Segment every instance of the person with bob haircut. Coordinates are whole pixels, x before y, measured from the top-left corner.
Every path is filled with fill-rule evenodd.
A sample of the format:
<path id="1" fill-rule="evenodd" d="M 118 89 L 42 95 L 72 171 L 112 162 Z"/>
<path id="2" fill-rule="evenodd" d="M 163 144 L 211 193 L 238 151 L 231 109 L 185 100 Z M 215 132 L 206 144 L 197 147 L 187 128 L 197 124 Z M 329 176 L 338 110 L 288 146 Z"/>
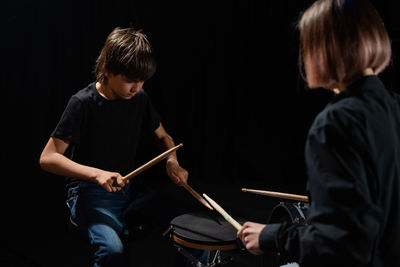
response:
<path id="1" fill-rule="evenodd" d="M 367 0 L 317 0 L 301 15 L 298 24 L 300 36 L 299 51 L 299 66 L 304 78 L 310 88 L 321 87 L 338 92 L 333 99 L 316 117 L 309 130 L 305 148 L 305 157 L 307 168 L 309 205 L 306 223 L 300 224 L 289 222 L 263 224 L 252 222 L 246 222 L 237 234 L 249 252 L 260 254 L 274 251 L 279 257 L 278 265 L 295 262 L 302 266 L 400 266 L 400 96 L 386 89 L 377 75 L 389 64 L 391 56 L 391 44 L 383 22 L 375 8 Z"/>
<path id="2" fill-rule="evenodd" d="M 40 165 L 42 169 L 57 175 L 69 177 L 67 203 L 71 212 L 71 219 L 89 240 L 94 252 L 94 266 L 99 267 L 129 266 L 126 250 L 128 235 L 127 215 L 129 210 L 138 210 L 149 198 L 148 192 L 135 184 L 122 179 L 122 177 L 132 171 L 141 134 L 153 135 L 163 151 L 175 147 L 174 141 L 164 128 L 156 111 L 152 105 L 149 97 L 143 88 L 144 83 L 155 73 L 156 65 L 150 44 L 145 34 L 132 28 L 115 28 L 108 36 L 96 62 L 95 69 L 96 81 L 74 94 L 70 99 L 58 123 L 40 156 Z M 175 151 L 166 158 L 166 172 L 175 184 L 187 183 L 188 172 L 180 166 Z"/>

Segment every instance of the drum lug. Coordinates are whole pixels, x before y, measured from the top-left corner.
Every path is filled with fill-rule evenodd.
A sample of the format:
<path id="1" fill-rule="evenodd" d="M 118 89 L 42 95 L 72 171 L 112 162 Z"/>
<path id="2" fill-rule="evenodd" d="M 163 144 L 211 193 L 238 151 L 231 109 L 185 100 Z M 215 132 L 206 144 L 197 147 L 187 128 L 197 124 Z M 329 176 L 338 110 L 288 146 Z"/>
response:
<path id="1" fill-rule="evenodd" d="M 173 226 L 169 226 L 167 230 L 165 231 L 164 231 L 163 235 L 164 237 L 168 236 L 168 237 L 173 233 L 174 227 Z"/>

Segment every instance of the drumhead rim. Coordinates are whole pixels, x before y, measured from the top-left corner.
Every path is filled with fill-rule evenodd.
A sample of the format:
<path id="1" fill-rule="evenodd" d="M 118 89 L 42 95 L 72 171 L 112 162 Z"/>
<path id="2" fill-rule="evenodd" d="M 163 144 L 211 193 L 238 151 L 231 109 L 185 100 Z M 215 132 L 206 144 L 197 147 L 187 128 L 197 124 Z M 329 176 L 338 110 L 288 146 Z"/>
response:
<path id="1" fill-rule="evenodd" d="M 307 216 L 305 212 L 308 208 L 308 206 L 300 206 L 301 202 L 296 203 L 288 202 L 281 202 L 273 208 L 267 221 L 269 224 L 278 222 L 276 217 L 279 212 L 284 211 L 286 216 L 290 216 L 290 221 L 291 223 L 300 224 L 307 224 Z"/>
<path id="2" fill-rule="evenodd" d="M 194 211 L 175 217 L 170 223 L 171 231 L 169 235 L 179 244 L 198 249 L 221 250 L 226 250 L 238 248 L 238 239 L 234 227 L 227 222 L 225 220 L 222 216 L 203 211 Z M 188 220 L 190 217 L 189 221 L 195 219 L 197 224 L 203 220 L 203 218 L 214 218 L 211 220 L 207 219 L 206 222 L 216 220 L 223 228 L 224 233 L 228 228 L 231 233 L 227 236 L 221 236 L 217 233 L 203 232 L 197 228 L 189 224 L 181 223 Z M 237 220 L 241 222 L 246 220 L 240 217 L 236 217 Z M 210 224 L 214 226 L 214 223 Z"/>
<path id="3" fill-rule="evenodd" d="M 185 236 L 185 233 L 180 233 L 175 230 L 189 231 L 190 233 L 190 229 L 186 229 L 182 227 L 177 225 L 171 224 L 173 230 L 172 231 L 173 235 L 187 242 L 193 243 L 195 242 L 204 245 L 208 245 L 212 246 L 215 245 L 219 246 L 224 245 L 228 245 L 232 243 L 232 242 L 236 242 L 237 238 L 229 240 L 221 240 L 217 239 L 209 240 L 195 240 L 189 237 Z"/>
<path id="4" fill-rule="evenodd" d="M 175 242 L 186 247 L 203 250 L 232 250 L 237 248 L 238 247 L 236 241 L 235 243 L 225 244 L 216 244 L 212 245 L 208 244 L 200 244 L 201 241 L 195 241 L 199 243 L 194 243 L 190 241 L 183 239 L 177 235 L 175 234 L 170 234 L 171 239 Z"/>

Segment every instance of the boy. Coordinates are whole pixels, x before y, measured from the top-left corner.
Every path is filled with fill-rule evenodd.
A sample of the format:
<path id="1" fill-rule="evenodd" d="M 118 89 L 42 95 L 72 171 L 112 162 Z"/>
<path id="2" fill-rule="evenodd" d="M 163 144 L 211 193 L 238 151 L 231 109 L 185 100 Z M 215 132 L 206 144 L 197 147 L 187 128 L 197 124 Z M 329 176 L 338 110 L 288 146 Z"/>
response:
<path id="1" fill-rule="evenodd" d="M 57 126 L 53 132 L 40 157 L 40 166 L 45 170 L 61 176 L 71 177 L 71 181 L 68 192 L 68 202 L 73 220 L 89 239 L 94 249 L 95 266 L 126 266 L 127 262 L 123 237 L 127 233 L 126 224 L 123 218 L 124 208 L 130 203 L 128 181 L 122 181 L 122 176 L 130 172 L 134 163 L 140 135 L 142 131 L 154 134 L 163 152 L 175 146 L 174 141 L 162 126 L 159 116 L 151 104 L 150 99 L 142 88 L 143 84 L 154 74 L 156 67 L 149 42 L 144 34 L 131 28 L 116 28 L 109 34 L 95 65 L 96 82 L 92 83 L 72 96 Z M 168 175 L 174 183 L 187 182 L 188 172 L 179 165 L 175 152 L 166 158 L 166 169 Z M 67 149 L 71 152 L 71 158 L 64 155 Z"/>

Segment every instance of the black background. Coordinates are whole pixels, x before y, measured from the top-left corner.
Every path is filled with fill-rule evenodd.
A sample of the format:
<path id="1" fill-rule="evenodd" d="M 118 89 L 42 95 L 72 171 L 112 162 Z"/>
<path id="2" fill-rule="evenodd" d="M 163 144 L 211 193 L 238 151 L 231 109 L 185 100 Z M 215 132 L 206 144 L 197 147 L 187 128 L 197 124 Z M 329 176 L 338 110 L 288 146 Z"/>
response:
<path id="1" fill-rule="evenodd" d="M 231 213 L 264 223 L 271 209 L 280 200 L 241 192 L 241 187 L 306 194 L 306 175 L 304 165 L 303 149 L 307 131 L 315 116 L 326 104 L 333 94 L 323 89 L 308 90 L 298 73 L 297 58 L 298 34 L 294 26 L 299 15 L 312 1 L 301 0 L 257 1 L 253 0 L 219 1 L 165 1 L 159 0 L 131 1 L 5 1 L 2 6 L 1 57 L 2 174 L 1 181 L 2 225 L 0 259 L 0 266 L 83 266 L 87 263 L 84 241 L 78 244 L 69 231 L 65 203 L 64 179 L 40 170 L 38 164 L 39 156 L 67 103 L 70 96 L 93 81 L 93 65 L 107 35 L 116 27 L 132 26 L 144 30 L 153 46 L 158 64 L 157 73 L 144 86 L 161 116 L 164 126 L 177 144 L 182 142 L 184 146 L 177 152 L 180 162 L 190 173 L 189 184 L 200 193 L 206 193 Z M 374 1 L 384 20 L 393 43 L 393 62 L 380 76 L 388 88 L 399 91 L 399 69 L 400 23 L 394 1 Z M 187 192 L 173 185 L 165 174 L 163 164 L 158 164 L 139 177 L 148 185 L 182 202 L 197 204 Z M 145 258 L 151 254 L 164 253 L 157 241 L 146 241 L 136 256 L 143 266 L 168 266 Z M 142 143 L 138 164 L 149 160 L 159 152 L 147 137 Z M 259 264 L 253 257 L 248 257 L 241 266 Z"/>

